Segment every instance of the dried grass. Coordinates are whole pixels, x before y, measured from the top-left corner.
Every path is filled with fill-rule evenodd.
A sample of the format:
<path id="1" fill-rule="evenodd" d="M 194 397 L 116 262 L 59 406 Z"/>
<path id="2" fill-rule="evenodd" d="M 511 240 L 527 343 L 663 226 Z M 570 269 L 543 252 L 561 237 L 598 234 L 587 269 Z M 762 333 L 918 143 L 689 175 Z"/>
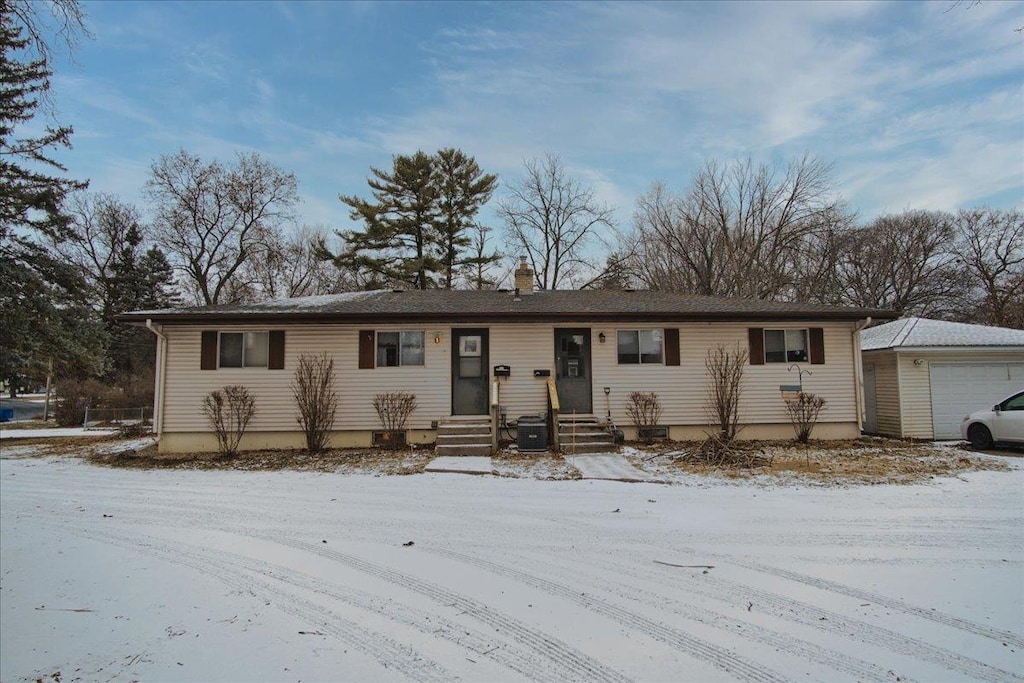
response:
<path id="1" fill-rule="evenodd" d="M 544 480 L 574 480 L 583 478 L 581 472 L 561 455 L 549 453 L 523 453 L 513 450 L 501 450 L 491 458 L 494 472 L 497 476 L 516 478 L 526 478 Z"/>
<path id="2" fill-rule="evenodd" d="M 422 473 L 433 456 L 433 451 L 428 449 L 329 449 L 314 455 L 299 449 L 241 451 L 232 456 L 225 456 L 215 453 L 158 453 L 155 446 L 143 450 L 113 453 L 93 452 L 87 455 L 87 459 L 94 464 L 118 468 L 141 469 L 272 471 L 286 470 L 362 474 L 401 475 Z"/>
<path id="3" fill-rule="evenodd" d="M 748 479 L 763 476 L 821 484 L 855 484 L 912 483 L 939 476 L 950 476 L 969 471 L 1010 469 L 1008 463 L 993 457 L 956 449 L 896 440 L 821 441 L 804 446 L 791 442 L 733 442 L 733 447 L 771 454 L 771 462 L 749 468 L 732 465 L 720 465 L 678 457 L 683 453 L 700 445 L 696 442 L 681 442 L 662 444 L 654 448 L 637 446 L 639 452 L 631 458 L 638 467 L 650 470 L 656 468 L 660 474 L 669 473 L 721 476 L 730 479 Z"/>

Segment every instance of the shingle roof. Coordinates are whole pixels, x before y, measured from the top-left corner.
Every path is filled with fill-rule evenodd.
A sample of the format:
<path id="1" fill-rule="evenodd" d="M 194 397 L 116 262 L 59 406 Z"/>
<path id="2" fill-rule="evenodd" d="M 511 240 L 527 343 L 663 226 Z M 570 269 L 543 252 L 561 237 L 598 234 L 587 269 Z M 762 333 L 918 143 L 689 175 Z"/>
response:
<path id="1" fill-rule="evenodd" d="M 787 319 L 800 320 L 829 319 L 854 320 L 869 317 L 889 319 L 895 316 L 892 312 L 821 305 L 699 296 L 649 291 L 607 290 L 573 290 L 539 291 L 516 298 L 512 292 L 463 290 L 411 290 L 401 292 L 377 291 L 273 300 L 251 304 L 136 311 L 118 316 L 122 322 L 166 321 L 197 322 L 217 320 L 227 321 L 286 320 L 348 321 L 421 320 L 451 321 L 588 319 L 593 320 L 725 320 Z"/>
<path id="2" fill-rule="evenodd" d="M 924 318 L 913 317 L 897 320 L 863 330 L 861 334 L 861 346 L 864 351 L 894 348 L 958 347 L 1017 347 L 1024 348 L 1024 330 L 943 321 Z"/>

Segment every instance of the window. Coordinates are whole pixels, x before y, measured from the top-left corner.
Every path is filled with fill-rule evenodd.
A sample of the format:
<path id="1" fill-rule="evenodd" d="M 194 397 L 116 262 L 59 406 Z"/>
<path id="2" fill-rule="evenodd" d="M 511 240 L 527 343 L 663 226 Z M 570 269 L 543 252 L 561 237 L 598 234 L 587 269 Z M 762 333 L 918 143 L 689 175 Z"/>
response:
<path id="1" fill-rule="evenodd" d="M 393 332 L 377 332 L 376 337 L 376 367 L 392 367 L 412 365 L 424 365 L 425 349 L 425 335 L 423 331 L 397 331 Z"/>
<path id="2" fill-rule="evenodd" d="M 663 364 L 663 333 L 661 329 L 656 330 L 621 330 L 617 332 L 618 364 Z"/>
<path id="3" fill-rule="evenodd" d="M 764 351 L 766 363 L 808 362 L 808 333 L 806 329 L 788 330 L 775 330 L 765 329 L 764 334 Z"/>
<path id="4" fill-rule="evenodd" d="M 221 332 L 219 336 L 219 367 L 223 368 L 238 367 L 267 367 L 269 355 L 269 332 L 245 332 L 231 333 Z"/>
<path id="5" fill-rule="evenodd" d="M 1006 400 L 1001 409 L 1008 411 L 1024 411 L 1024 393 L 1021 393 Z"/>

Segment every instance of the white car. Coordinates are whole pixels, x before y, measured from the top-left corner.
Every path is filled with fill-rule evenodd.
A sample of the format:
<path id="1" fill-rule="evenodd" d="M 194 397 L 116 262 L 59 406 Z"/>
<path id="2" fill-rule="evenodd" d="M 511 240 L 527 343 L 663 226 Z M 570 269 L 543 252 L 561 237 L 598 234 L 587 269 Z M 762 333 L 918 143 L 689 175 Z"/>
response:
<path id="1" fill-rule="evenodd" d="M 975 412 L 965 416 L 960 427 L 962 438 L 970 442 L 975 449 L 989 448 L 996 442 L 1024 445 L 1024 390 L 1011 396 L 988 409 Z"/>

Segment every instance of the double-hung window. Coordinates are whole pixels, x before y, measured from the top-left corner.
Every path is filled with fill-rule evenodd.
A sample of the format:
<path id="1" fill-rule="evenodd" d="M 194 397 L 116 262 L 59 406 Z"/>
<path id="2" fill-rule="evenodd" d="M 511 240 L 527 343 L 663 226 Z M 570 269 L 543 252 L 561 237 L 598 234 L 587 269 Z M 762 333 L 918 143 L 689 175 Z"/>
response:
<path id="1" fill-rule="evenodd" d="M 790 329 L 784 330 L 764 329 L 764 354 L 766 363 L 783 363 L 808 362 L 808 331 L 804 329 Z"/>
<path id="2" fill-rule="evenodd" d="M 220 332 L 219 337 L 219 367 L 224 368 L 259 367 L 268 368 L 269 350 L 269 332 Z"/>
<path id="3" fill-rule="evenodd" d="M 376 367 L 424 366 L 425 350 L 424 331 L 390 331 L 388 332 L 376 332 Z"/>
<path id="4" fill-rule="evenodd" d="M 660 328 L 652 330 L 618 330 L 617 335 L 618 364 L 663 364 L 664 357 L 663 332 Z"/>

